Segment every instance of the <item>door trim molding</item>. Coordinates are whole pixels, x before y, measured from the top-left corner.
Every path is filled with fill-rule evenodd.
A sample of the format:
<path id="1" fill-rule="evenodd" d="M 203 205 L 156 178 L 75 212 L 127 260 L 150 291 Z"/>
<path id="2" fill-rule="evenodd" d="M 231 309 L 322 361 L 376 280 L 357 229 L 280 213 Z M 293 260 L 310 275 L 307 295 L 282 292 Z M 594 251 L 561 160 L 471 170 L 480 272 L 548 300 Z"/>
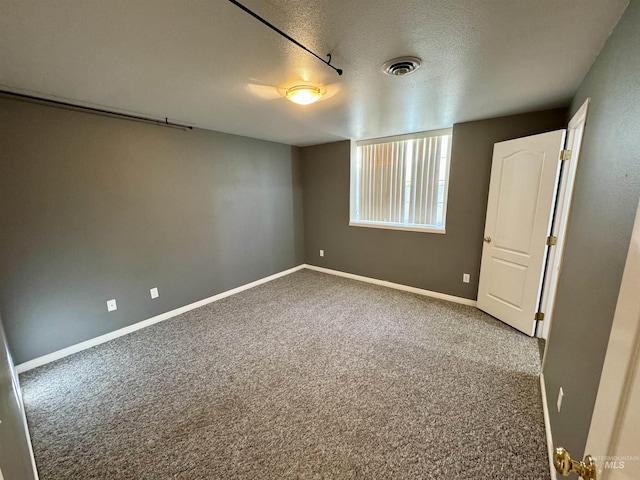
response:
<path id="1" fill-rule="evenodd" d="M 543 286 L 540 309 L 545 315 L 545 319 L 542 325 L 538 325 L 536 336 L 548 340 L 555 304 L 555 299 L 562 259 L 564 253 L 568 222 L 581 148 L 586 126 L 590 98 L 588 97 L 569 122 L 567 129 L 567 138 L 565 147 L 572 151 L 571 159 L 568 163 L 566 178 L 559 178 L 558 203 L 554 221 L 553 230 L 550 235 L 557 237 L 557 243 L 551 250 L 546 268 L 548 275 Z"/>

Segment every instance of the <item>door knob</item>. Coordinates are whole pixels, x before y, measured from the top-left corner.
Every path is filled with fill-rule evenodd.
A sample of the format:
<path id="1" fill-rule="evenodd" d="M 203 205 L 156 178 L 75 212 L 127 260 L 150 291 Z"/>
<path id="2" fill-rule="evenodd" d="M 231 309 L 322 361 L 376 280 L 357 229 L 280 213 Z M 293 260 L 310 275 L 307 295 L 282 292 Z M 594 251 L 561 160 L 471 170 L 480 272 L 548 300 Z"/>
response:
<path id="1" fill-rule="evenodd" d="M 486 236 L 488 237 L 484 237 L 484 242 L 489 243 L 491 243 L 492 239 L 490 236 Z"/>
<path id="2" fill-rule="evenodd" d="M 596 480 L 596 467 L 591 455 L 587 455 L 581 463 L 570 458 L 570 454 L 563 448 L 560 447 L 555 449 L 554 456 L 554 467 L 561 475 L 566 476 L 573 472 L 585 480 Z"/>

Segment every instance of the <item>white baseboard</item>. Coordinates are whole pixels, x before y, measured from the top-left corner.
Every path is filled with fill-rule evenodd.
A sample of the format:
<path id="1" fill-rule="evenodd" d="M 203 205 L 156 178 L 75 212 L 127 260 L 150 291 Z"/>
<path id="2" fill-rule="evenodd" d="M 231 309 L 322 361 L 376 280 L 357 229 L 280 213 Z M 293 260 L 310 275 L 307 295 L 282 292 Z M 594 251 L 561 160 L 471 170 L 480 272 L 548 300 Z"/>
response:
<path id="1" fill-rule="evenodd" d="M 18 373 L 22 373 L 100 344 L 174 317 L 189 311 L 249 289 L 295 272 L 305 268 L 305 264 L 272 275 L 238 287 L 190 304 L 164 313 L 117 330 L 68 347 L 34 359 L 18 365 L 15 367 Z"/>
<path id="2" fill-rule="evenodd" d="M 449 301 L 452 302 L 475 307 L 477 306 L 477 302 L 473 300 L 433 291 L 418 288 L 405 285 L 363 276 L 306 264 L 302 267 L 312 270 L 343 277 L 365 282 L 422 295 Z"/>
<path id="3" fill-rule="evenodd" d="M 547 445 L 548 449 L 548 456 L 551 480 L 557 480 L 557 476 L 553 461 L 554 448 L 551 428 L 550 421 L 548 405 L 547 401 L 546 388 L 544 379 L 544 375 L 541 373 L 540 377 L 540 381 L 542 401 L 546 436 Z"/>

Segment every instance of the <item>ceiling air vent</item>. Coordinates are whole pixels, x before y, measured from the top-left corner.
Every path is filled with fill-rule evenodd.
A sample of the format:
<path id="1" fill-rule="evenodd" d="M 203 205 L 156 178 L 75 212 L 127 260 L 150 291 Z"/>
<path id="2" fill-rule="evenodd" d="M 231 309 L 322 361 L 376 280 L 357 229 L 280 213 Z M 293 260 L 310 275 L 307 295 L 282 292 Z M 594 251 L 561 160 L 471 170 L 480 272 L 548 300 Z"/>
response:
<path id="1" fill-rule="evenodd" d="M 395 76 L 399 76 L 406 75 L 413 72 L 419 68 L 421 64 L 421 59 L 416 57 L 402 57 L 390 60 L 383 64 L 382 69 L 383 72 L 389 75 Z"/>

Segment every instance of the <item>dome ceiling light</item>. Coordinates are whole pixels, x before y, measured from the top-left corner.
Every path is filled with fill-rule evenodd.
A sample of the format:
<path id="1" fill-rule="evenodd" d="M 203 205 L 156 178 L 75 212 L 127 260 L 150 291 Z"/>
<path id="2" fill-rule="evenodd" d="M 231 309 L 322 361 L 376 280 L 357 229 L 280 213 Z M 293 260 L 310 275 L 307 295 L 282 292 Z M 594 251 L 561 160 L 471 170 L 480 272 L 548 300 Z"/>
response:
<path id="1" fill-rule="evenodd" d="M 393 76 L 401 76 L 409 74 L 417 70 L 421 66 L 422 60 L 417 57 L 407 56 L 393 59 L 386 62 L 382 65 L 382 70 L 385 74 Z"/>
<path id="2" fill-rule="evenodd" d="M 289 88 L 286 92 L 286 98 L 295 103 L 303 105 L 307 105 L 315 102 L 323 96 L 324 92 L 318 87 L 313 86 L 309 85 L 300 85 Z"/>

